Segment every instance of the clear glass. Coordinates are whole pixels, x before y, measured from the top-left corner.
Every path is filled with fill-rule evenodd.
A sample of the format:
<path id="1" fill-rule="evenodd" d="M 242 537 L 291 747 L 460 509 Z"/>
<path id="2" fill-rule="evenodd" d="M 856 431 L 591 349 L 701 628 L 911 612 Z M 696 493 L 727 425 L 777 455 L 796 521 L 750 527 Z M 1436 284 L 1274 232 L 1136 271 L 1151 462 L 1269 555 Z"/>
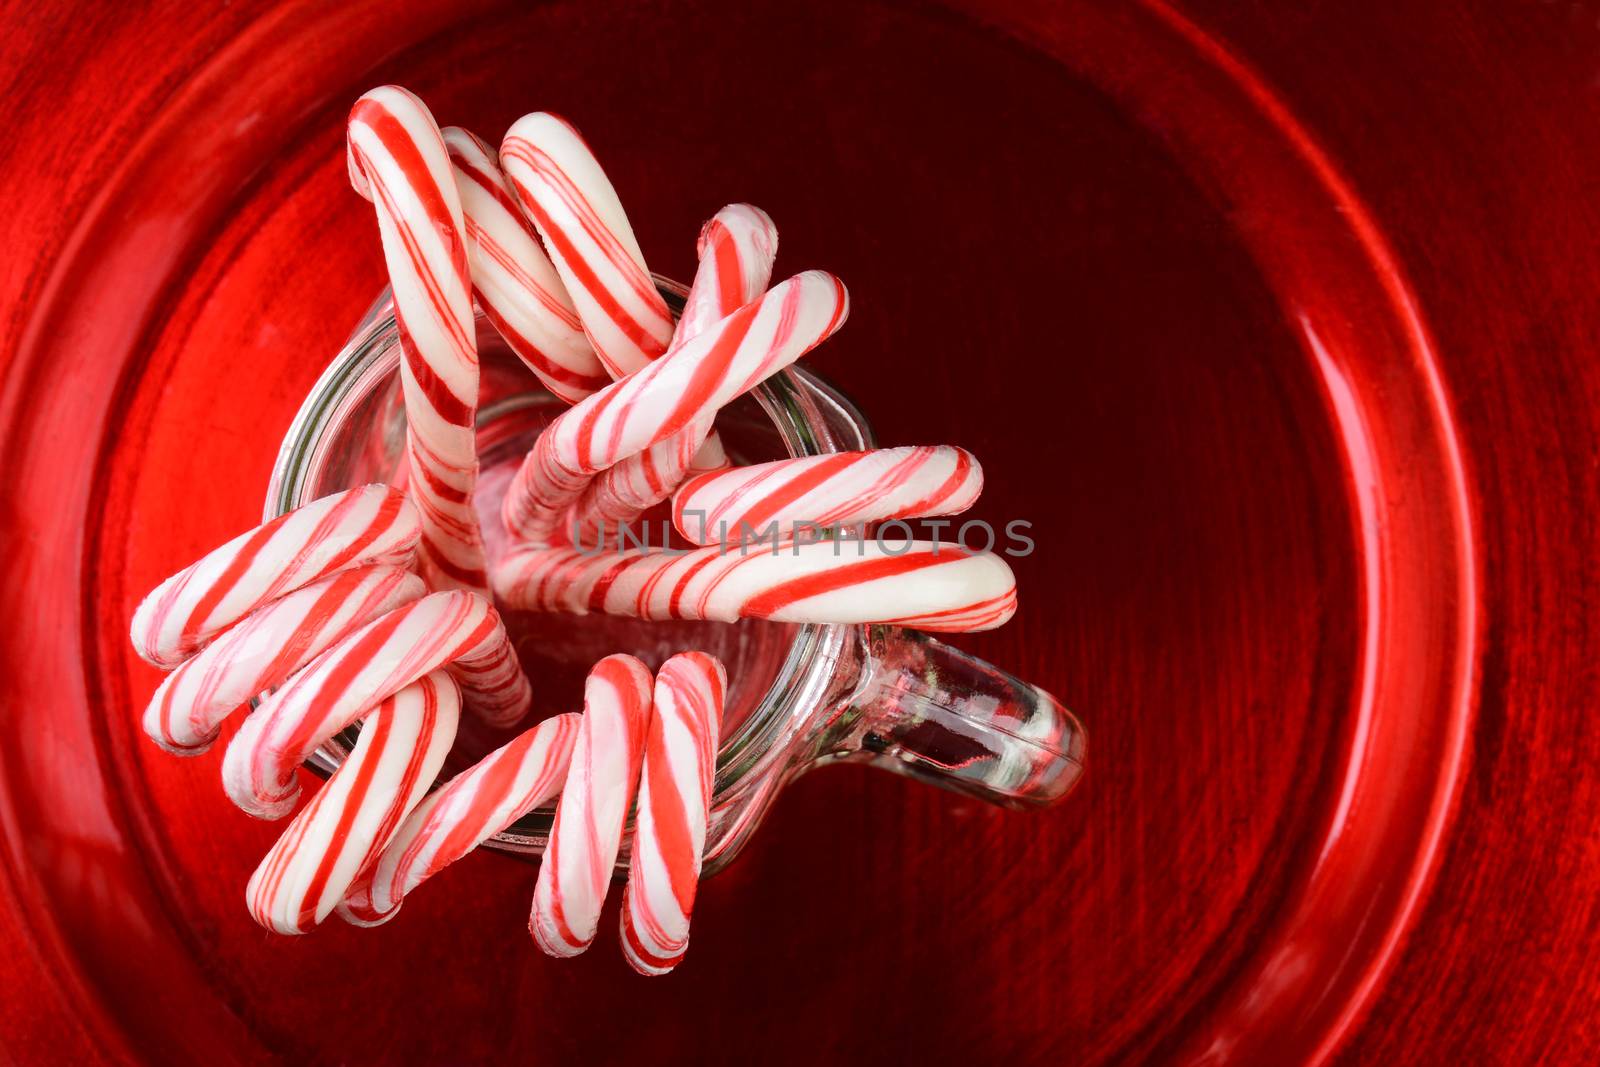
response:
<path id="1" fill-rule="evenodd" d="M 729 669 L 730 688 L 704 865 L 709 873 L 727 864 L 748 840 L 783 784 L 819 763 L 864 762 L 1008 807 L 1039 807 L 1064 797 L 1081 775 L 1085 735 L 1076 719 L 1046 692 L 929 637 L 894 627 L 806 626 L 755 621 L 737 623 L 640 623 L 633 620 L 506 613 L 506 622 L 538 692 L 552 689 L 576 701 L 583 671 L 601 655 L 630 651 L 655 666 L 674 651 L 698 647 L 722 656 Z M 281 447 L 264 509 L 267 519 L 330 493 L 368 482 L 393 482 L 403 468 L 404 416 L 398 381 L 399 341 L 387 294 L 380 298 L 308 396 Z M 736 463 L 873 447 L 870 429 L 855 405 L 811 373 L 793 367 L 722 411 L 717 428 Z M 480 510 L 492 560 L 504 547 L 497 508 L 510 474 L 541 428 L 565 406 L 543 391 L 480 315 L 478 332 L 483 379 L 479 421 Z M 533 811 L 487 843 L 518 854 L 542 852 L 553 812 L 547 808 Z M 465 719 L 447 775 L 504 740 Z M 311 762 L 326 774 L 344 759 L 358 727 L 325 745 Z M 657 279 L 674 310 L 681 306 L 683 287 Z M 535 706 L 538 714 L 577 707 Z"/>

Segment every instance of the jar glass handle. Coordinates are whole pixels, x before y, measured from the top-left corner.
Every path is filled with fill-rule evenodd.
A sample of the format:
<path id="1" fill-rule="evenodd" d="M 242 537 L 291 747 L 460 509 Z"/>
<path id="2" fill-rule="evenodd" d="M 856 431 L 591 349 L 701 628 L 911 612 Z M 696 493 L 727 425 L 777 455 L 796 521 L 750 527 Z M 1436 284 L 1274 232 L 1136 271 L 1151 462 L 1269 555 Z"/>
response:
<path id="1" fill-rule="evenodd" d="M 1051 695 L 987 663 L 922 634 L 892 627 L 874 627 L 869 631 L 863 673 L 846 707 L 825 732 L 818 760 L 864 762 L 1010 808 L 1042 807 L 1062 798 L 1078 780 L 1083 770 L 1084 732 L 1076 718 Z"/>

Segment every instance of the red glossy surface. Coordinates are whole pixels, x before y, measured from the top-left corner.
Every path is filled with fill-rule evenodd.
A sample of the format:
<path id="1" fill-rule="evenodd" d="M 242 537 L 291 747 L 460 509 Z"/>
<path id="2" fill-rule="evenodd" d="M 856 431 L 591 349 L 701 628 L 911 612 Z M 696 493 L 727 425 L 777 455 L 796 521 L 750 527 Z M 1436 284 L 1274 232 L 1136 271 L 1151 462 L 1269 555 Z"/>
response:
<path id="1" fill-rule="evenodd" d="M 691 5 L 233 5 L 201 20 L 177 4 L 127 24 L 49 3 L 8 12 L 0 41 L 8 127 L 0 428 L 7 450 L 0 739 L 1 937 L 16 962 L 0 982 L 8 1052 L 175 1060 L 706 1057 L 733 1060 L 767 1043 L 784 1059 L 898 1057 L 1286 1062 L 1322 1054 L 1426 1060 L 1594 1052 L 1596 779 L 1591 626 L 1596 382 L 1585 349 L 1596 335 L 1591 70 L 1600 40 L 1585 6 L 1289 5 L 1192 1 L 1184 11 L 1106 3 L 982 5 L 985 22 L 952 11 L 824 3 L 716 13 Z M 1032 519 L 1039 553 L 1018 563 L 1024 610 L 1011 626 L 962 644 L 1066 698 L 1093 735 L 1090 776 L 1066 806 L 1040 815 L 999 812 L 857 768 L 823 771 L 792 786 L 745 857 L 702 890 L 693 949 L 679 975 L 649 984 L 625 972 L 612 935 L 576 964 L 540 959 L 523 934 L 531 867 L 479 854 L 427 887 L 390 926 L 272 939 L 244 915 L 242 885 L 277 828 L 247 821 L 220 797 L 217 754 L 175 762 L 138 737 L 137 709 L 156 681 L 126 646 L 126 617 L 146 587 L 256 517 L 278 439 L 305 391 L 381 283 L 376 234 L 342 172 L 340 119 L 357 92 L 386 79 L 417 89 L 441 118 L 495 134 L 524 109 L 547 106 L 577 121 L 608 165 L 654 269 L 686 277 L 699 221 L 728 199 L 760 202 L 782 227 L 781 272 L 823 265 L 852 285 L 853 320 L 812 362 L 858 400 L 889 444 L 944 439 L 972 448 L 992 473 L 981 516 Z"/>

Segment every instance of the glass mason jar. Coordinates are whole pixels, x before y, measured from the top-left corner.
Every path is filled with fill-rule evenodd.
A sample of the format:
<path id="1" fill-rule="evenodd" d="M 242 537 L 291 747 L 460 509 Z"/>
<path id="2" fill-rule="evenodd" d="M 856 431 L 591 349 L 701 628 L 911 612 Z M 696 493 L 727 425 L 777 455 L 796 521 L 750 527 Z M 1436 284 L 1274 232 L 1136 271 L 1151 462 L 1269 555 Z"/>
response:
<path id="1" fill-rule="evenodd" d="M 1048 693 L 920 633 L 884 626 L 782 624 L 752 620 L 735 623 L 648 623 L 604 617 L 540 616 L 502 612 L 538 694 L 551 671 L 561 675 L 569 706 L 536 707 L 536 713 L 578 709 L 582 673 L 605 653 L 630 651 L 654 667 L 674 651 L 700 648 L 720 656 L 728 667 L 729 691 L 705 853 L 705 872 L 715 872 L 737 856 L 785 783 L 819 763 L 860 761 L 1007 807 L 1040 807 L 1062 798 L 1081 776 L 1085 736 L 1078 721 Z M 405 425 L 399 385 L 400 341 L 387 293 L 383 294 L 306 398 L 281 447 L 264 508 L 265 519 L 357 484 L 403 480 Z M 797 367 L 782 372 L 723 410 L 715 424 L 732 459 L 742 463 L 874 447 L 866 421 L 850 402 L 814 375 Z M 506 546 L 497 511 L 506 483 L 540 429 L 566 406 L 542 390 L 480 314 L 479 508 L 491 561 Z M 553 806 L 532 811 L 486 844 L 516 853 L 541 853 L 551 825 Z M 510 735 L 492 736 L 466 716 L 446 775 L 455 772 Z M 359 725 L 330 741 L 312 760 L 313 769 L 330 774 L 350 750 Z M 682 303 L 683 287 L 660 277 L 656 282 L 676 314 Z M 626 839 L 618 868 L 627 863 Z"/>

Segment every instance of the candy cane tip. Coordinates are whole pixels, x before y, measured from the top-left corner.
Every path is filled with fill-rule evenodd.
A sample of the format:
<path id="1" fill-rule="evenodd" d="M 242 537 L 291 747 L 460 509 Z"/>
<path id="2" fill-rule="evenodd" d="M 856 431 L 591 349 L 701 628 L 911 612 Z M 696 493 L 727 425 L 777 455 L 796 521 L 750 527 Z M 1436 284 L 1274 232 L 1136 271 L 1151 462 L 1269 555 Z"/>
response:
<path id="1" fill-rule="evenodd" d="M 592 945 L 593 938 L 576 941 L 570 941 L 547 929 L 541 914 L 536 911 L 530 917 L 528 926 L 531 937 L 535 944 L 543 953 L 552 958 L 561 959 L 573 958 L 585 952 Z"/>
<path id="2" fill-rule="evenodd" d="M 692 682 L 696 676 L 714 678 L 719 694 L 726 690 L 727 680 L 726 668 L 719 658 L 703 651 L 690 651 L 675 654 L 664 663 L 657 676 L 676 678 L 683 673 L 688 675 L 687 681 Z"/>
<path id="3" fill-rule="evenodd" d="M 646 977 L 654 977 L 666 975 L 676 968 L 685 957 L 688 943 L 687 934 L 670 955 L 656 955 L 646 948 L 634 925 L 630 890 L 625 888 L 620 917 L 620 940 L 625 960 L 636 973 Z"/>
<path id="4" fill-rule="evenodd" d="M 604 678 L 620 673 L 637 688 L 643 691 L 649 691 L 652 675 L 647 665 L 635 656 L 625 653 L 613 653 L 597 662 L 590 672 L 591 678 Z"/>
<path id="5" fill-rule="evenodd" d="M 300 797 L 301 791 L 297 783 L 291 791 L 268 798 L 253 794 L 249 795 L 231 794 L 232 798 L 237 806 L 249 816 L 265 821 L 280 820 L 293 812 Z"/>
<path id="6" fill-rule="evenodd" d="M 552 133 L 577 138 L 581 144 L 583 140 L 575 124 L 557 113 L 546 111 L 529 112 L 516 120 L 507 131 L 506 141 L 514 137 L 537 142 L 540 137 Z"/>
<path id="7" fill-rule="evenodd" d="M 147 738 L 169 755 L 186 758 L 199 756 L 207 752 L 213 747 L 219 731 L 213 731 L 201 740 L 188 744 L 180 743 L 167 736 L 164 725 L 161 721 L 159 705 L 154 700 L 146 714 L 143 725 Z"/>
<path id="8" fill-rule="evenodd" d="M 374 193 L 359 153 L 349 138 L 349 129 L 359 123 L 364 123 L 376 111 L 390 111 L 398 109 L 415 108 L 427 112 L 426 107 L 416 95 L 396 85 L 383 85 L 363 93 L 352 106 L 347 121 L 347 146 L 346 159 L 348 176 L 353 189 L 365 200 L 373 201 Z"/>
<path id="9" fill-rule="evenodd" d="M 803 290 L 832 290 L 832 298 L 837 306 L 828 333 L 836 330 L 847 320 L 850 308 L 849 292 L 843 281 L 835 275 L 825 271 L 813 269 L 798 273 L 790 279 Z"/>
<path id="10" fill-rule="evenodd" d="M 481 153 L 492 161 L 494 157 L 494 150 L 485 139 L 472 131 L 459 126 L 448 126 L 441 129 L 443 140 L 453 156 L 458 154 L 469 148 Z"/>
<path id="11" fill-rule="evenodd" d="M 431 112 L 417 94 L 401 86 L 391 83 L 387 83 L 368 90 L 360 95 L 352 108 L 352 112 L 365 107 L 376 106 L 412 108 L 427 114 L 431 120 Z"/>
<path id="12" fill-rule="evenodd" d="M 386 924 L 397 915 L 401 907 L 401 903 L 397 902 L 386 911 L 379 912 L 369 906 L 363 907 L 352 906 L 348 900 L 335 905 L 334 913 L 348 925 L 363 928 L 372 928 Z"/>
<path id="13" fill-rule="evenodd" d="M 769 214 L 762 209 L 752 204 L 740 202 L 727 205 L 703 224 L 697 240 L 697 256 L 704 257 L 720 226 L 725 226 L 734 221 L 739 222 L 760 254 L 768 260 L 775 258 L 778 244 L 778 231 L 775 223 Z"/>

